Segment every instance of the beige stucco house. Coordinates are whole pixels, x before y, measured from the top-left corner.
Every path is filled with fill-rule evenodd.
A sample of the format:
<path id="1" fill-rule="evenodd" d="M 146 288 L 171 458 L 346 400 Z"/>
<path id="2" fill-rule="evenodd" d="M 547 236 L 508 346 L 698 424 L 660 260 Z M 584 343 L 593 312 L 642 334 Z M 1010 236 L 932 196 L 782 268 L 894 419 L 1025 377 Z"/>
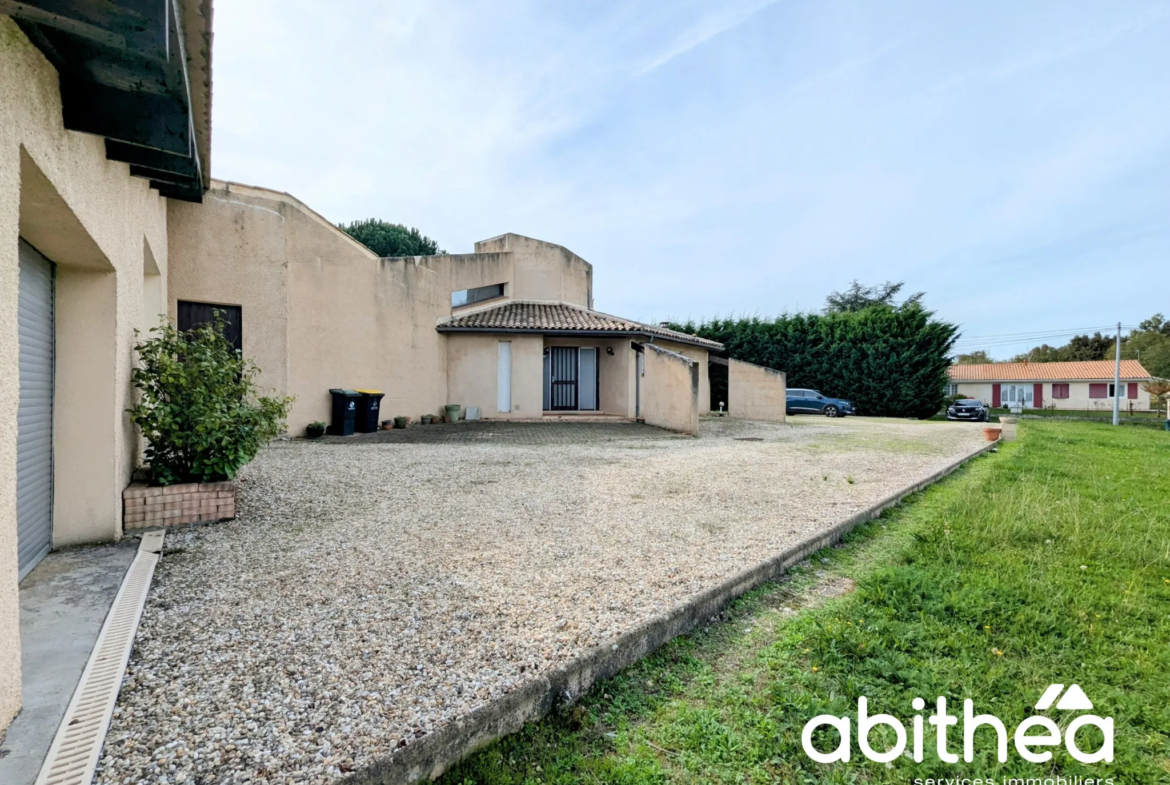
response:
<path id="1" fill-rule="evenodd" d="M 136 335 L 169 317 L 181 326 L 221 308 L 229 317 L 232 341 L 261 368 L 261 385 L 296 398 L 288 424 L 294 436 L 313 420 L 329 420 L 330 387 L 383 389 L 383 416 L 439 413 L 449 402 L 476 408 L 484 420 L 581 416 L 635 419 L 693 435 L 710 402 L 706 361 L 717 343 L 593 310 L 593 267 L 562 246 L 510 233 L 479 242 L 471 253 L 412 258 L 380 258 L 287 193 L 210 179 L 211 0 L 144 0 L 136 4 L 32 1 L 0 4 L 0 733 L 21 706 L 18 585 L 49 550 L 67 545 L 115 540 L 122 535 L 122 498 L 143 448 L 126 412 L 135 395 L 131 381 Z M 743 365 L 732 377 L 747 413 L 783 420 L 784 376 Z"/>
<path id="2" fill-rule="evenodd" d="M 230 309 L 238 320 L 242 351 L 262 368 L 261 384 L 296 398 L 289 420 L 290 431 L 298 434 L 310 422 L 330 419 L 330 388 L 383 390 L 383 416 L 439 414 L 448 402 L 478 409 L 482 419 L 529 419 L 570 412 L 636 418 L 693 433 L 682 421 L 659 420 L 655 397 L 640 388 L 637 357 L 646 343 L 675 353 L 700 367 L 694 408 L 703 413 L 711 408 L 706 366 L 708 350 L 723 348 L 715 342 L 592 311 L 593 266 L 562 246 L 511 233 L 476 243 L 473 253 L 381 259 L 293 197 L 263 188 L 213 181 L 201 204 L 172 203 L 168 209 L 169 265 L 169 314 L 182 325 L 183 308 L 192 303 Z"/>
<path id="3" fill-rule="evenodd" d="M 961 364 L 949 368 L 948 394 L 978 399 L 994 407 L 1019 405 L 1023 409 L 1053 408 L 1063 410 L 1112 410 L 1115 397 L 1119 399 L 1121 410 L 1150 411 L 1150 394 L 1143 388 L 1152 378 L 1138 360 L 1121 361 L 1121 384 L 1115 386 L 1115 362 L 1110 360 L 1073 362 Z"/>

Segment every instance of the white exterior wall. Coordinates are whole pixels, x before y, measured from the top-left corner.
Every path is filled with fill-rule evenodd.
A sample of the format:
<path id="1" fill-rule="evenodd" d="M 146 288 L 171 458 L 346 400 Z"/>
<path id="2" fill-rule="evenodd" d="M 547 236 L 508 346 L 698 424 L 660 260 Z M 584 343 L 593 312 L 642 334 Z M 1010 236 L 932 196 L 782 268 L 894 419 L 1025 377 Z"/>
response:
<path id="1" fill-rule="evenodd" d="M 1089 384 L 1103 383 L 1110 384 L 1112 380 L 1099 382 L 1069 381 L 1069 397 L 1065 399 L 1053 399 L 1052 388 L 1053 382 L 1043 382 L 1043 406 L 1048 407 L 1053 406 L 1058 410 L 1112 410 L 1113 402 L 1112 398 L 1089 398 Z M 959 394 L 978 399 L 990 406 L 993 399 L 993 382 L 964 383 L 957 384 Z M 1128 384 L 1135 382 L 1138 386 L 1138 398 L 1121 398 L 1121 409 L 1128 412 L 1131 402 L 1135 411 L 1150 411 L 1150 394 L 1141 388 L 1145 380 L 1122 379 L 1122 383 L 1128 391 Z M 1032 386 L 1038 382 L 1032 381 L 1004 381 L 1000 385 L 1015 384 Z"/>

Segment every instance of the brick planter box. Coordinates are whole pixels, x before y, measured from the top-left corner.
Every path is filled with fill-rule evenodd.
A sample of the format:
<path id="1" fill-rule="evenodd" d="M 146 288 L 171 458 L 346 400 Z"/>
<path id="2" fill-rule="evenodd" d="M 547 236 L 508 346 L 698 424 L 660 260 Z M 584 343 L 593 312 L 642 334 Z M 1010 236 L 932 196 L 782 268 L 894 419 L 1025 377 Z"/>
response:
<path id="1" fill-rule="evenodd" d="M 172 526 L 191 523 L 220 521 L 235 518 L 235 483 L 230 481 L 211 483 L 189 483 L 161 487 L 138 483 L 131 484 L 123 491 L 123 530 Z"/>

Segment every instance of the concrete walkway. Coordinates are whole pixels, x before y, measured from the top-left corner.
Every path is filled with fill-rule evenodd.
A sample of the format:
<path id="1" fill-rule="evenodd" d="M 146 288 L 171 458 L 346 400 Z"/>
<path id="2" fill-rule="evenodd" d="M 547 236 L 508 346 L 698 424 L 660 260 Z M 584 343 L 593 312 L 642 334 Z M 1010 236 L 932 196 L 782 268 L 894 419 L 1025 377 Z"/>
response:
<path id="1" fill-rule="evenodd" d="M 49 554 L 20 584 L 23 707 L 0 744 L 0 783 L 7 785 L 33 785 L 125 574 L 136 553 L 138 539 L 128 539 L 114 545 L 76 548 Z"/>

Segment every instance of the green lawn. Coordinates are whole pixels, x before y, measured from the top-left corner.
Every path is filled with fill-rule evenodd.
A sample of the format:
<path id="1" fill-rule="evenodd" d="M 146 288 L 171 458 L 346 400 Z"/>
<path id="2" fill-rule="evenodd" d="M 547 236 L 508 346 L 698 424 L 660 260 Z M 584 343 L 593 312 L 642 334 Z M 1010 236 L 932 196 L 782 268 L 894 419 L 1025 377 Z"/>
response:
<path id="1" fill-rule="evenodd" d="M 738 601 L 721 622 L 680 639 L 592 691 L 578 704 L 482 751 L 447 774 L 444 783 L 909 783 L 930 776 L 1008 777 L 1091 776 L 1136 784 L 1170 782 L 1170 434 L 1077 422 L 1022 422 L 1020 438 L 853 533 L 842 547 L 826 549 L 782 583 L 761 588 Z M 910 727 L 912 699 L 944 697 L 955 715 L 965 697 L 974 700 L 976 712 L 996 714 L 1012 733 L 1050 683 L 1080 684 L 1096 706 L 1093 713 L 1115 718 L 1114 763 L 1079 764 L 1058 746 L 1049 764 L 1025 764 L 1009 739 L 1007 764 L 994 761 L 994 732 L 979 730 L 973 763 L 942 764 L 934 753 L 933 728 L 927 724 L 923 764 L 902 757 L 889 765 L 864 760 L 854 739 L 850 763 L 816 764 L 806 757 L 799 742 L 802 728 L 815 714 L 850 716 L 856 724 L 857 697 L 867 696 L 871 713 L 892 713 Z M 1082 748 L 1096 750 L 1102 737 L 1092 728 L 1077 735 Z M 1064 728 L 1075 714 L 1051 709 L 1046 713 Z M 836 732 L 818 739 L 823 751 L 836 746 Z M 893 736 L 870 735 L 879 752 Z M 961 752 L 961 735 L 952 728 L 950 748 Z"/>

